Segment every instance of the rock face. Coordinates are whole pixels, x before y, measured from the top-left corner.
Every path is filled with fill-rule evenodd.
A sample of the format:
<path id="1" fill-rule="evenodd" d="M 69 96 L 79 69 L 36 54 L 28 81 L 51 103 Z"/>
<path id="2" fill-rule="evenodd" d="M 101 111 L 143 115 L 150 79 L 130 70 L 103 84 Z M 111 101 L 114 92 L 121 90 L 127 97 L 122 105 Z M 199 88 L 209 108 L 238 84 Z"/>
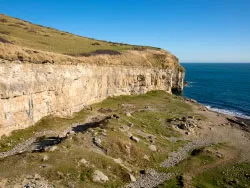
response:
<path id="1" fill-rule="evenodd" d="M 183 90 L 183 84 L 184 72 L 180 71 L 178 66 L 164 69 L 156 68 L 149 68 L 126 66 L 100 66 L 87 64 L 75 65 L 32 64 L 28 63 L 13 62 L 0 59 L 0 136 L 14 130 L 24 128 L 32 125 L 45 116 L 52 115 L 63 117 L 72 115 L 72 113 L 80 111 L 87 105 L 98 102 L 110 96 L 137 94 L 142 94 L 152 90 L 164 90 L 170 93 L 174 90 Z"/>

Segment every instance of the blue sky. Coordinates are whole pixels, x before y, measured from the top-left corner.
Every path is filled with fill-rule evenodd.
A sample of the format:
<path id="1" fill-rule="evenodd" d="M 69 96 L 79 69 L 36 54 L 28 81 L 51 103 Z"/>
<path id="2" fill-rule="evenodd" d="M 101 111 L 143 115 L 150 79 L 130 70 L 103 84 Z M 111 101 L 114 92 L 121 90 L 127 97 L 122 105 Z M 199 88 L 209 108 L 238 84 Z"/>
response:
<path id="1" fill-rule="evenodd" d="M 15 17 L 30 21 L 39 24 L 71 32 L 80 35 L 104 40 L 161 47 L 168 50 L 177 56 L 181 62 L 250 62 L 250 0 L 122 0 L 66 0 L 4 0 L 0 0 L 0 12 Z"/>

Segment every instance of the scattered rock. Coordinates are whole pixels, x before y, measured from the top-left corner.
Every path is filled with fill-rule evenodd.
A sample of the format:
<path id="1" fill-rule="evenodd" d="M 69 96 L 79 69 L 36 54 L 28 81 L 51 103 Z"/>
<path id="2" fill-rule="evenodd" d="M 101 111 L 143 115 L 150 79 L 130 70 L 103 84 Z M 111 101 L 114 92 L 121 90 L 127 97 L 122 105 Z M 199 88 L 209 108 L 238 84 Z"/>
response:
<path id="1" fill-rule="evenodd" d="M 42 161 L 48 161 L 49 158 L 48 155 L 44 155 Z"/>
<path id="2" fill-rule="evenodd" d="M 70 135 L 72 135 L 77 134 L 72 130 L 67 133 Z"/>
<path id="3" fill-rule="evenodd" d="M 131 113 L 127 112 L 124 114 L 128 117 L 131 117 L 132 116 Z"/>
<path id="4" fill-rule="evenodd" d="M 245 174 L 245 177 L 249 179 L 250 179 L 250 174 Z"/>
<path id="5" fill-rule="evenodd" d="M 35 174 L 34 177 L 35 180 L 37 180 L 41 179 L 41 176 L 39 174 Z"/>
<path id="6" fill-rule="evenodd" d="M 129 123 L 128 125 L 129 127 L 133 127 L 135 125 L 133 123 Z"/>
<path id="7" fill-rule="evenodd" d="M 119 130 L 122 132 L 125 132 L 129 130 L 129 128 L 130 127 L 124 125 L 120 126 Z"/>
<path id="8" fill-rule="evenodd" d="M 93 143 L 98 146 L 100 146 L 102 141 L 101 140 L 100 138 L 94 137 L 93 139 Z"/>
<path id="9" fill-rule="evenodd" d="M 110 117 L 113 119 L 119 119 L 121 117 L 116 114 L 114 114 Z"/>
<path id="10" fill-rule="evenodd" d="M 198 122 L 195 118 L 194 116 L 186 116 L 188 117 L 177 118 L 173 118 L 167 121 L 169 122 L 178 128 L 182 130 L 189 131 L 187 132 L 192 132 L 193 130 L 193 128 L 197 127 Z"/>
<path id="11" fill-rule="evenodd" d="M 144 155 L 143 159 L 148 160 L 146 161 L 150 161 L 149 157 L 146 155 Z"/>
<path id="12" fill-rule="evenodd" d="M 188 130 L 188 127 L 186 123 L 181 123 L 177 125 L 178 128 L 184 130 Z"/>
<path id="13" fill-rule="evenodd" d="M 149 145 L 149 149 L 152 151 L 156 152 L 157 150 L 156 146 L 154 145 Z"/>
<path id="14" fill-rule="evenodd" d="M 122 164 L 122 161 L 119 157 L 118 159 L 114 159 L 114 162 L 118 164 Z"/>
<path id="15" fill-rule="evenodd" d="M 60 176 L 58 177 L 63 178 L 64 176 L 64 174 L 62 172 L 58 171 L 57 172 L 57 176 Z"/>
<path id="16" fill-rule="evenodd" d="M 24 179 L 20 178 L 22 179 L 17 179 L 17 183 L 18 181 L 22 181 L 21 182 L 14 185 L 13 187 L 17 187 L 30 188 L 52 188 L 53 186 L 48 183 L 47 180 L 46 180 L 39 175 L 40 174 L 35 174 L 34 176 L 30 175 L 28 176 Z M 1 185 L 0 187 L 1 188 Z"/>
<path id="17" fill-rule="evenodd" d="M 43 164 L 39 166 L 41 167 L 39 168 L 44 168 L 49 166 L 47 164 Z"/>
<path id="18" fill-rule="evenodd" d="M 140 170 L 140 174 L 142 175 L 146 174 L 146 170 Z"/>
<path id="19" fill-rule="evenodd" d="M 134 136 L 130 136 L 130 139 L 136 142 L 139 142 L 141 140 L 139 138 Z"/>
<path id="20" fill-rule="evenodd" d="M 131 174 L 129 174 L 129 175 L 131 182 L 136 182 L 136 178 Z"/>
<path id="21" fill-rule="evenodd" d="M 135 108 L 135 105 L 131 104 L 122 104 L 121 106 L 124 108 Z"/>
<path id="22" fill-rule="evenodd" d="M 58 150 L 58 146 L 52 146 L 48 148 L 49 153 L 50 152 L 53 152 L 57 150 Z"/>
<path id="23" fill-rule="evenodd" d="M 130 144 L 129 142 L 130 145 L 125 145 L 125 149 L 128 154 L 130 155 L 131 142 Z"/>
<path id="24" fill-rule="evenodd" d="M 133 136 L 131 132 L 128 132 L 128 137 L 132 137 Z"/>
<path id="25" fill-rule="evenodd" d="M 103 113 L 111 113 L 112 111 L 112 109 L 108 108 L 101 108 L 97 110 L 98 112 Z"/>
<path id="26" fill-rule="evenodd" d="M 88 161 L 87 161 L 83 158 L 79 161 L 79 165 L 80 164 L 87 166 L 89 164 Z"/>
<path id="27" fill-rule="evenodd" d="M 216 152 L 216 157 L 221 159 L 224 158 L 223 154 L 222 154 L 218 152 Z"/>
<path id="28" fill-rule="evenodd" d="M 93 182 L 104 183 L 110 180 L 109 179 L 103 172 L 102 172 L 98 170 L 95 170 L 93 174 L 92 179 Z"/>
<path id="29" fill-rule="evenodd" d="M 107 132 L 102 132 L 100 133 L 104 136 L 107 136 Z"/>

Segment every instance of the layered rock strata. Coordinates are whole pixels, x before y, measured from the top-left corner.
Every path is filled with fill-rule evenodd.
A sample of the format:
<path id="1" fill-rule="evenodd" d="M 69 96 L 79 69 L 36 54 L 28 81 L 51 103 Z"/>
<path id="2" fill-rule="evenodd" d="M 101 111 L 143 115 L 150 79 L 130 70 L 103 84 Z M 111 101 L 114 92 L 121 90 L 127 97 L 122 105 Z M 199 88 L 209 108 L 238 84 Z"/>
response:
<path id="1" fill-rule="evenodd" d="M 170 93 L 174 90 L 181 91 L 183 88 L 184 71 L 180 71 L 179 67 L 172 67 L 164 69 L 158 68 L 148 68 L 128 66 L 101 66 L 85 64 L 71 65 L 41 64 L 22 63 L 17 61 L 8 61 L 2 59 L 0 65 L 0 135 L 7 134 L 14 130 L 24 128 L 33 125 L 42 118 L 49 115 L 53 115 L 63 117 L 70 116 L 75 112 L 82 110 L 86 106 L 98 102 L 110 96 L 137 94 L 145 93 L 151 90 L 164 90 Z"/>

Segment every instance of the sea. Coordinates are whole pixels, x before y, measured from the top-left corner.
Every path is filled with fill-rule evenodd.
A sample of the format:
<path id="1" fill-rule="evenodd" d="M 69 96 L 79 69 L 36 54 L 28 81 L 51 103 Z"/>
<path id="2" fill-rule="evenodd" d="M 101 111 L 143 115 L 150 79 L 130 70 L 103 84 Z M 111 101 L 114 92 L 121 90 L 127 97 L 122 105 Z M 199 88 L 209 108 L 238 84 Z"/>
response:
<path id="1" fill-rule="evenodd" d="M 184 88 L 183 94 L 185 97 L 194 99 L 200 103 L 205 105 L 208 109 L 222 113 L 232 115 L 243 118 L 250 119 L 250 63 L 180 63 L 186 70 L 185 80 L 188 84 Z"/>

